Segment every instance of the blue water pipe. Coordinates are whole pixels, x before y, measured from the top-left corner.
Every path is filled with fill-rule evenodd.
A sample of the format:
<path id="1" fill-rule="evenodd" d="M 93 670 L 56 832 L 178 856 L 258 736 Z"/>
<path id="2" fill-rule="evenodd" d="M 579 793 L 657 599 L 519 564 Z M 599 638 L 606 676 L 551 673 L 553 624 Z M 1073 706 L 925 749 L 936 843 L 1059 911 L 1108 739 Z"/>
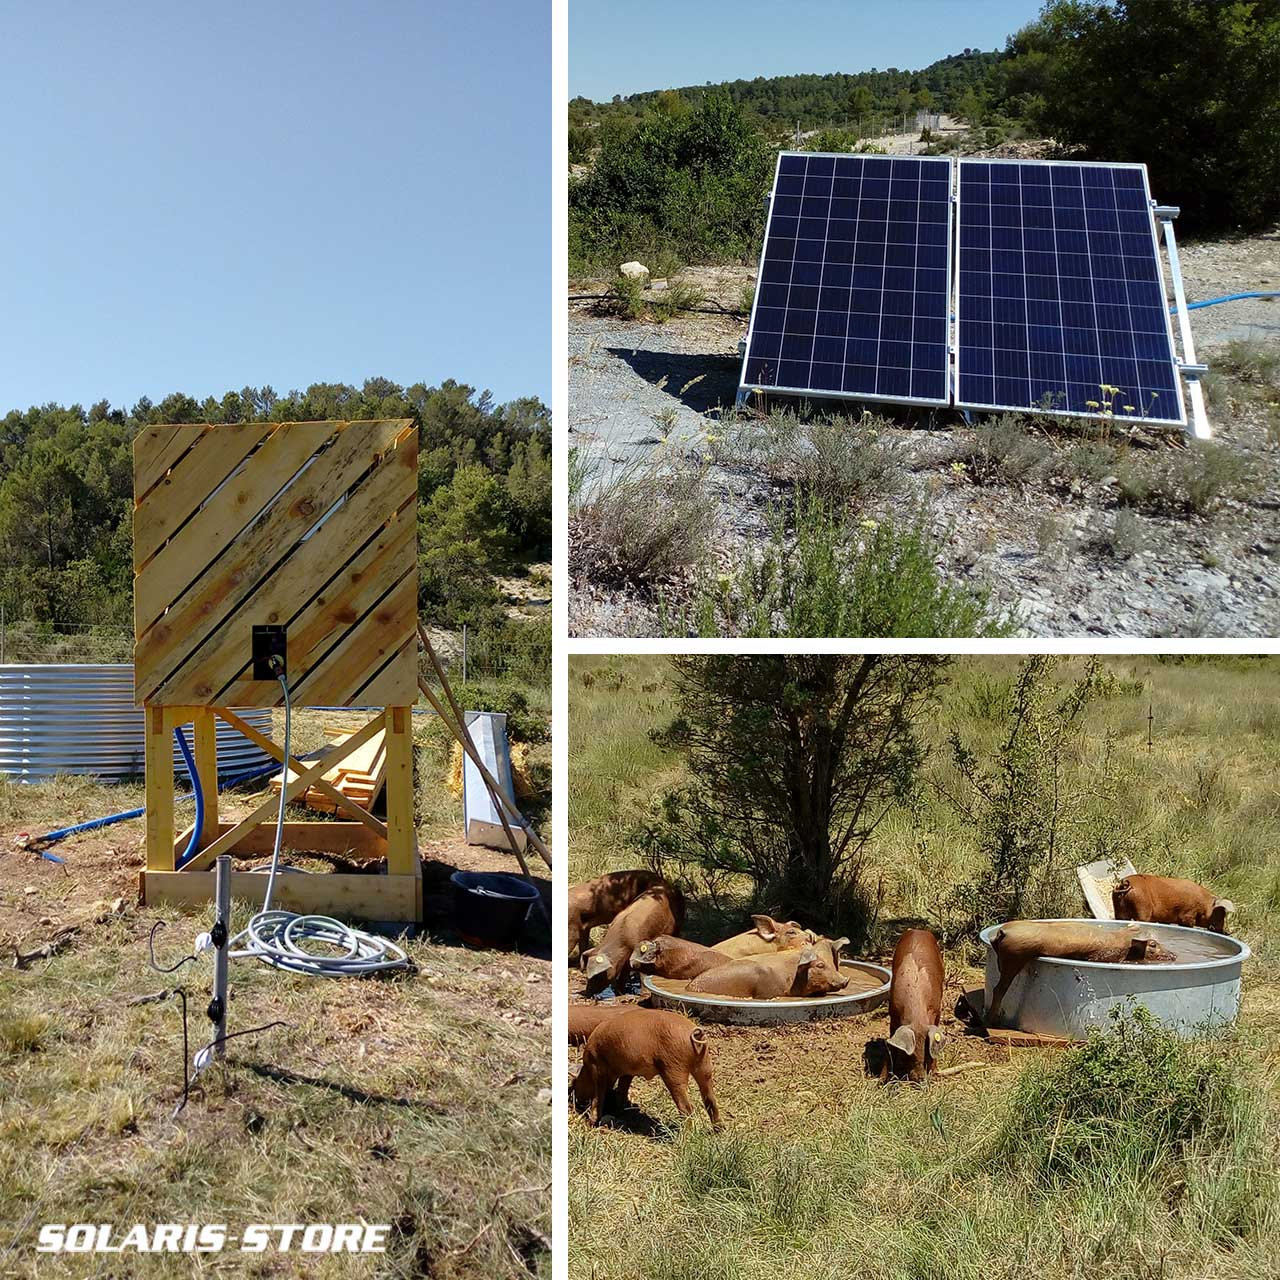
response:
<path id="1" fill-rule="evenodd" d="M 204 798 L 199 776 L 191 750 L 179 727 L 175 727 L 173 731 L 192 785 L 195 802 L 195 816 L 190 839 L 187 847 L 177 865 L 180 866 L 195 853 L 198 848 L 204 821 Z"/>
<path id="2" fill-rule="evenodd" d="M 31 841 L 32 846 L 43 846 L 55 843 L 73 835 L 141 817 L 145 814 L 145 806 L 106 816 L 52 831 Z M 197 832 L 201 824 L 203 803 L 193 762 L 180 731 L 174 730 L 182 747 L 189 773 L 195 785 L 195 792 L 175 797 L 175 801 L 181 802 L 196 796 L 198 817 L 196 827 Z M 218 792 L 278 772 L 280 765 L 273 764 L 227 778 L 218 784 Z M 44 852 L 42 848 L 37 850 L 50 861 L 62 862 L 66 860 Z M 192 853 L 189 847 L 184 859 Z"/>
<path id="3" fill-rule="evenodd" d="M 1240 292 L 1202 301 L 1187 304 L 1186 310 L 1190 311 L 1238 300 L 1258 298 L 1273 298 L 1280 297 L 1280 291 L 1256 291 L 1254 292 Z M 1175 305 L 1170 308 L 1170 314 L 1175 314 L 1179 308 Z"/>

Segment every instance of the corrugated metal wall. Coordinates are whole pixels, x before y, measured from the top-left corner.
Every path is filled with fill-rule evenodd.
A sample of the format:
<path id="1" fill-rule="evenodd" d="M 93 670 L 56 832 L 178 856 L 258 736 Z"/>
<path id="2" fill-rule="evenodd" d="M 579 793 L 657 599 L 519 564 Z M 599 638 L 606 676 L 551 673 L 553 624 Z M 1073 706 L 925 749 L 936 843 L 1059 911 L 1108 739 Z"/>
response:
<path id="1" fill-rule="evenodd" d="M 109 782 L 142 775 L 144 759 L 144 711 L 134 704 L 134 680 L 132 664 L 11 664 L 0 666 L 0 773 L 16 781 L 37 781 L 61 774 L 93 775 Z M 217 724 L 218 762 L 220 776 L 249 771 L 270 763 L 270 756 L 219 720 Z M 259 731 L 270 736 L 272 721 L 270 709 L 238 710 L 238 714 Z M 182 787 L 188 778 L 175 742 L 175 782 Z M 185 732 L 190 743 L 190 725 Z"/>

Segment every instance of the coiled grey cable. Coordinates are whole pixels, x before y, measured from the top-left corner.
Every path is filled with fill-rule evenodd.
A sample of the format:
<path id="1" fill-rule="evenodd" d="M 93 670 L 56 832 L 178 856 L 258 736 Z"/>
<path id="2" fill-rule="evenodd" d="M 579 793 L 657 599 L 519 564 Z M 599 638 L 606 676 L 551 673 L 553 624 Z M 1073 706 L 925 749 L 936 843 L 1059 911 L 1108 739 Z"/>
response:
<path id="1" fill-rule="evenodd" d="M 270 907 L 280 860 L 288 783 L 288 762 L 291 757 L 291 699 L 286 677 L 279 674 L 285 708 L 284 759 L 276 833 L 262 910 L 250 919 L 245 929 L 231 940 L 231 958 L 255 958 L 280 969 L 317 977 L 367 976 L 381 972 L 412 967 L 406 952 L 392 940 L 361 931 L 333 918 L 315 914 L 301 915 Z M 304 944 L 319 944 L 341 949 L 345 954 L 316 954 Z"/>

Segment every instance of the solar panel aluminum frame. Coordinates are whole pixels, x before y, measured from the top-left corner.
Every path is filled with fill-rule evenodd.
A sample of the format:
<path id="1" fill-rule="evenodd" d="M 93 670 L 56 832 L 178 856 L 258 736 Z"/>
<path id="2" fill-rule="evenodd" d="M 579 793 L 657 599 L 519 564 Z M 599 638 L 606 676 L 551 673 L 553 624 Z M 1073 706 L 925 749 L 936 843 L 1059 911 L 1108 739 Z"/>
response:
<path id="1" fill-rule="evenodd" d="M 944 387 L 949 388 L 942 397 L 934 398 L 890 396 L 746 382 L 745 378 L 755 326 L 765 254 L 772 228 L 776 192 L 783 159 L 794 156 L 831 158 L 835 160 L 855 158 L 868 159 L 907 159 L 945 161 L 948 169 L 948 209 L 946 278 L 948 282 L 948 309 L 951 313 L 952 282 L 956 277 L 954 252 L 956 239 L 957 213 L 954 196 L 956 169 L 953 157 L 891 157 L 845 152 L 834 153 L 799 151 L 780 151 L 776 160 L 774 180 L 768 199 L 769 206 L 748 327 L 743 343 L 743 353 L 736 402 L 740 407 L 752 393 L 789 395 L 806 398 L 875 403 L 887 403 L 931 407 L 950 407 L 954 402 L 950 389 L 950 367 L 952 363 L 954 323 L 953 313 L 947 316 L 946 362 L 944 366 Z"/>
<path id="2" fill-rule="evenodd" d="M 1155 203 L 1151 196 L 1147 166 L 1141 163 L 1107 163 L 1092 161 L 1037 160 L 1032 161 L 1009 158 L 961 157 L 956 165 L 954 212 L 957 269 L 954 274 L 952 305 L 955 339 L 955 378 L 953 403 L 957 409 L 993 412 L 1022 411 L 1095 421 L 1106 419 L 1109 415 L 1071 410 L 1001 404 L 988 404 L 966 401 L 960 399 L 960 338 L 962 317 L 959 260 L 959 243 L 963 194 L 963 168 L 964 164 L 1005 165 L 1032 164 L 1057 167 L 1127 169 L 1141 171 L 1154 254 L 1159 272 L 1162 290 L 1167 287 L 1155 214 Z M 1179 418 L 1152 418 L 1137 414 L 1115 414 L 1112 420 L 1138 424 L 1187 429 L 1187 414 L 1182 377 L 1173 333 L 1172 318 L 1167 305 L 1163 308 L 1179 409 Z"/>

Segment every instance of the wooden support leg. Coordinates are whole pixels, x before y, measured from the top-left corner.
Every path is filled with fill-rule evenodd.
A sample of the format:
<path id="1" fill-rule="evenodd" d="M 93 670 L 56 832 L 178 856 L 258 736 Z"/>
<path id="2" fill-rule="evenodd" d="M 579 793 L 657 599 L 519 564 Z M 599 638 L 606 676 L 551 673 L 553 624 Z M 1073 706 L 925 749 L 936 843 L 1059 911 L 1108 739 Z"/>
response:
<path id="1" fill-rule="evenodd" d="M 410 708 L 401 706 L 387 708 L 386 759 L 387 856 L 387 872 L 391 875 L 415 874 L 416 850 L 414 815 L 413 744 Z"/>
<path id="2" fill-rule="evenodd" d="M 164 707 L 149 705 L 145 708 L 146 722 L 145 753 L 145 802 L 147 870 L 170 871 L 175 870 L 174 835 L 174 802 L 173 743 L 171 739 L 169 719 Z"/>
<path id="3" fill-rule="evenodd" d="M 216 721 L 213 709 L 202 707 L 194 710 L 193 725 L 194 755 L 203 801 L 204 814 L 198 847 L 203 848 L 218 833 L 218 789 L 216 733 Z"/>

